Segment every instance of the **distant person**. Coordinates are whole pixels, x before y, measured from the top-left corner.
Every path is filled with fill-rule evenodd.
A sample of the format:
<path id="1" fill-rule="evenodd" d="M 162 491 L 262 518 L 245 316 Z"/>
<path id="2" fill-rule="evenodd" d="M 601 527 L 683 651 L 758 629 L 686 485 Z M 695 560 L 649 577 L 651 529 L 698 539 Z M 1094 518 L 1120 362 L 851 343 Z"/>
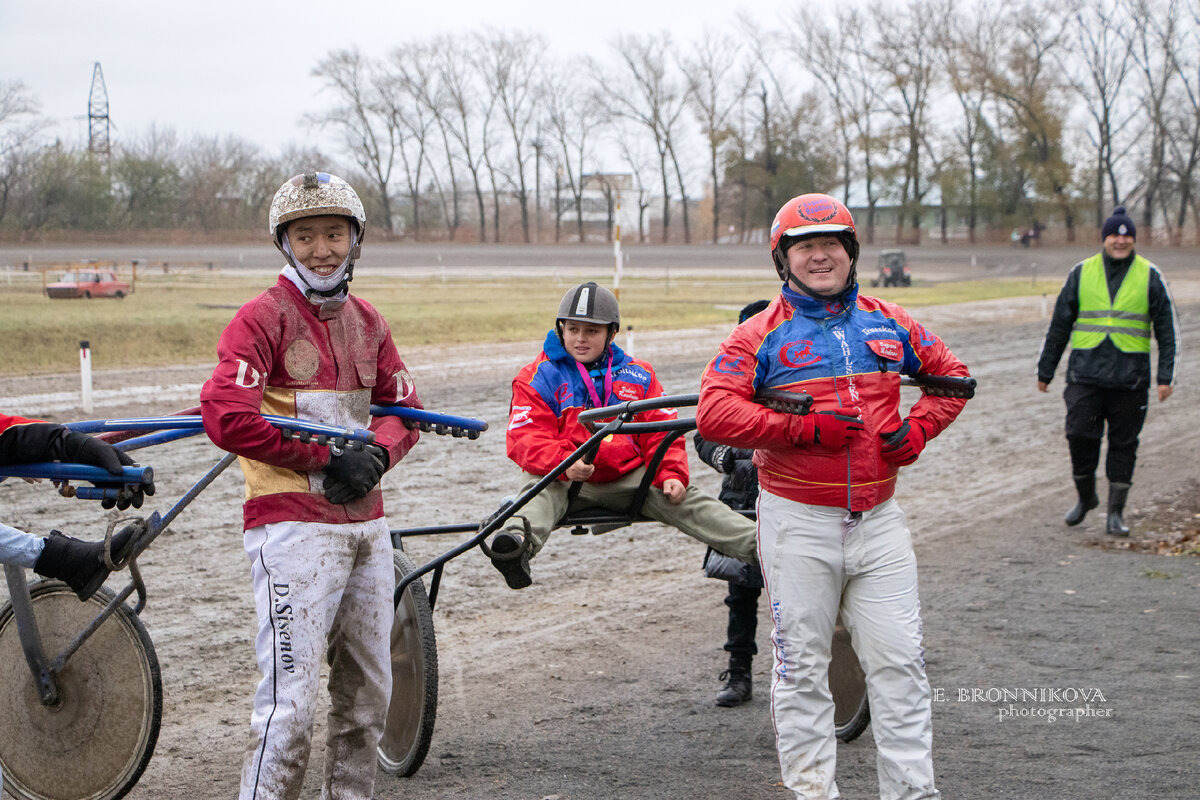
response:
<path id="1" fill-rule="evenodd" d="M 619 304 L 613 292 L 590 281 L 571 288 L 562 299 L 540 355 L 521 370 L 513 381 L 507 440 L 507 455 L 522 469 L 521 493 L 538 483 L 592 435 L 577 417 L 586 409 L 663 396 L 663 390 L 650 363 L 630 357 L 613 341 L 620 326 Z M 626 511 L 646 471 L 646 464 L 668 432 L 630 434 L 616 433 L 600 444 L 592 463 L 576 462 L 555 482 L 533 497 L 491 540 L 489 557 L 513 590 L 532 585 L 529 561 L 543 548 L 554 526 L 571 508 L 599 506 L 622 512 Z M 690 484 L 684 440 L 676 438 L 663 459 L 641 510 L 644 515 L 672 526 L 722 552 L 746 562 L 755 563 L 755 524 Z M 674 419 L 674 409 L 659 409 L 637 415 L 641 421 Z"/>
<path id="2" fill-rule="evenodd" d="M 1130 534 L 1123 515 L 1134 472 L 1139 435 L 1146 417 L 1151 381 L 1151 333 L 1157 342 L 1156 392 L 1159 403 L 1172 396 L 1179 328 L 1173 302 L 1159 268 L 1135 252 L 1136 228 L 1124 207 L 1117 206 L 1101 228 L 1102 251 L 1073 266 L 1059 293 L 1037 366 L 1037 390 L 1047 392 L 1067 343 L 1071 344 L 1063 395 L 1067 409 L 1065 429 L 1078 499 L 1063 520 L 1070 526 L 1078 525 L 1099 502 L 1095 476 L 1106 425 L 1108 442 L 1106 472 L 1109 488 L 1105 531 L 1108 535 L 1124 537 Z"/>
<path id="3" fill-rule="evenodd" d="M 877 753 L 880 798 L 938 798 L 932 760 L 932 693 L 925 671 L 916 559 L 904 514 L 893 497 L 899 469 L 916 461 L 929 441 L 951 424 L 967 401 L 924 394 L 905 412 L 900 399 L 901 375 L 929 374 L 967 376 L 967 369 L 948 347 L 897 304 L 860 294 L 856 273 L 860 248 L 850 210 L 832 196 L 813 193 L 790 199 L 778 212 L 770 230 L 771 258 L 783 286 L 769 307 L 732 331 L 702 375 L 696 418 L 700 435 L 713 442 L 754 450 L 760 485 L 758 504 L 758 550 L 773 621 L 774 667 L 771 706 L 784 785 L 799 798 L 837 798 L 835 706 L 828 682 L 832 640 L 839 611 L 865 671 Z M 772 410 L 752 399 L 762 389 L 806 393 L 813 398 L 811 414 L 794 415 Z"/>
<path id="4" fill-rule="evenodd" d="M 308 762 L 323 665 L 328 660 L 329 703 L 322 798 L 371 798 L 374 790 L 377 754 L 391 697 L 392 671 L 390 649 L 395 581 L 393 551 L 379 481 L 416 443 L 419 433 L 394 416 L 370 417 L 371 404 L 421 406 L 384 318 L 368 303 L 350 294 L 349 286 L 365 232 L 366 218 L 359 196 L 345 180 L 325 172 L 307 172 L 284 182 L 271 201 L 267 226 L 286 263 L 276 283 L 240 308 L 219 339 L 217 366 L 200 394 L 205 430 L 216 445 L 239 456 L 246 483 L 243 545 L 250 562 L 258 624 L 255 646 L 262 677 L 255 694 L 251 725 L 254 743 L 245 751 L 240 799 L 299 798 Z M 322 445 L 285 436 L 262 417 L 265 412 L 347 428 L 371 428 L 376 444 L 360 449 Z"/>
<path id="5" fill-rule="evenodd" d="M 41 538 L 0 523 L 0 564 L 31 568 L 41 576 L 65 581 L 81 600 L 89 599 L 111 574 L 104 559 L 104 542 L 86 542 L 67 536 L 56 530 Z M 0 465 L 54 461 L 89 464 L 103 468 L 116 477 L 122 476 L 123 466 L 135 464 L 128 455 L 102 440 L 68 429 L 61 425 L 0 414 Z M 131 492 L 123 491 L 118 498 L 104 501 L 107 507 L 140 508 L 145 494 L 154 494 L 153 483 Z M 126 526 L 112 536 L 110 553 L 115 562 L 122 560 L 137 528 L 132 526 Z"/>
<path id="6" fill-rule="evenodd" d="M 724 683 L 716 697 L 715 704 L 722 707 L 737 706 L 752 699 L 752 661 L 757 652 L 756 636 L 759 599 L 763 585 L 761 571 L 728 558 L 710 549 L 705 558 L 705 572 L 712 577 L 726 577 L 728 589 L 724 603 L 728 607 L 727 640 L 723 650 L 729 653 L 728 668 L 719 676 Z M 757 471 L 753 463 L 754 451 L 710 442 L 696 432 L 694 439 L 696 451 L 701 460 L 723 475 L 718 499 L 737 512 L 755 510 L 759 490 Z M 758 300 L 746 305 L 739 314 L 739 324 L 766 308 L 770 302 L 766 300 Z"/>

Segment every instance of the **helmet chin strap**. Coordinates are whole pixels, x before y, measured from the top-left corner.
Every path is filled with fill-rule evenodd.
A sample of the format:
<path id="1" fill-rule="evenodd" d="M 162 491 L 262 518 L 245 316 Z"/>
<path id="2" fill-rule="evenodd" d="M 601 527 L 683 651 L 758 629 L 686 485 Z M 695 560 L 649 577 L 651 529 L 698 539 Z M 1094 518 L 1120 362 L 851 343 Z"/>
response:
<path id="1" fill-rule="evenodd" d="M 352 279 L 355 249 L 358 242 L 358 234 L 356 226 L 351 225 L 353 239 L 349 253 L 337 270 L 329 276 L 325 277 L 318 276 L 297 260 L 292 252 L 286 229 L 282 234 L 280 248 L 290 265 L 295 269 L 298 276 L 309 288 L 304 292 L 310 301 L 317 302 L 330 299 L 348 292 L 348 284 Z M 334 281 L 333 286 L 328 285 Z"/>
<path id="2" fill-rule="evenodd" d="M 808 286 L 792 273 L 785 263 L 780 263 L 780 259 L 776 256 L 775 261 L 777 272 L 782 280 L 786 283 L 790 282 L 802 293 L 812 298 L 824 301 L 832 301 L 839 300 L 856 284 L 857 276 L 857 257 L 852 259 L 846 283 L 837 292 L 827 293 L 821 293 Z"/>

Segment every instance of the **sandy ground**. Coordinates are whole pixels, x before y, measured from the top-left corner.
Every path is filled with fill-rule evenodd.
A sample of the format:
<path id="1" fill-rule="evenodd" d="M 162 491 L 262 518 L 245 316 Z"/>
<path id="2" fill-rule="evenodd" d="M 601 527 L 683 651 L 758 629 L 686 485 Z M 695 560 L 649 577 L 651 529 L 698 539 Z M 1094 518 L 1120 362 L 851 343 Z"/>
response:
<path id="1" fill-rule="evenodd" d="M 1195 654 L 1200 647 L 1200 560 L 1156 554 L 1156 541 L 1200 529 L 1200 404 L 1185 372 L 1173 398 L 1150 409 L 1127 515 L 1135 547 L 1121 547 L 1103 535 L 1103 515 L 1095 512 L 1077 529 L 1060 522 L 1072 499 L 1058 380 L 1048 395 L 1034 389 L 1033 365 L 1046 327 L 1042 303 L 1034 300 L 927 309 L 917 314 L 970 366 L 981 387 L 958 421 L 902 473 L 898 497 L 909 517 L 920 563 L 929 678 L 939 698 L 934 710 L 935 766 L 946 798 L 1194 797 L 1198 778 L 1192 739 L 1199 723 Z M 767 696 L 770 675 L 769 622 L 762 612 L 753 702 L 730 710 L 712 704 L 724 665 L 724 585 L 700 575 L 703 546 L 671 529 L 645 524 L 592 538 L 558 532 L 533 565 L 534 586 L 513 593 L 480 552 L 468 552 L 448 567 L 435 612 L 441 680 L 437 724 L 430 756 L 412 779 L 379 775 L 377 798 L 441 798 L 783 798 Z M 162 730 L 154 758 L 130 798 L 235 796 L 254 683 L 252 597 L 240 537 L 241 476 L 233 469 L 208 489 L 140 559 L 150 599 L 143 616 L 161 661 L 165 698 Z M 533 342 L 502 348 L 482 365 L 465 363 L 462 352 L 434 348 L 404 353 L 427 408 L 487 419 L 493 428 L 476 442 L 429 436 L 384 481 L 393 527 L 480 520 L 516 487 L 503 442 L 509 376 L 538 349 Z M 95 506 L 10 481 L 0 486 L 6 523 L 41 533 L 54 526 L 88 538 L 104 531 Z M 714 328 L 637 337 L 637 354 L 654 362 L 669 393 L 691 392 L 725 331 Z M 145 451 L 142 460 L 156 468 L 162 511 L 220 454 L 196 439 Z M 838 784 L 849 799 L 878 796 L 871 730 L 839 751 Z M 0 401 L 11 410 L 40 413 L 12 403 L 71 387 L 73 376 L 41 377 L 35 386 L 21 379 L 0 379 Z M 1186 345 L 1200 332 L 1200 295 L 1192 273 L 1173 281 Z M 191 404 L 185 391 L 152 406 L 136 396 L 106 400 L 103 416 L 163 413 Z M 208 368 L 201 365 L 145 377 L 97 376 L 117 384 L 197 386 Z M 408 551 L 420 563 L 461 540 L 453 536 L 415 539 Z M 318 727 L 305 797 L 317 796 L 324 732 Z M 1050 690 L 1044 701 L 1004 702 L 1004 690 Z M 693 481 L 715 492 L 719 477 L 693 458 Z M 1053 710 L 1089 706 L 1083 717 L 1049 719 Z M 44 411 L 54 419 L 78 418 L 78 411 Z"/>

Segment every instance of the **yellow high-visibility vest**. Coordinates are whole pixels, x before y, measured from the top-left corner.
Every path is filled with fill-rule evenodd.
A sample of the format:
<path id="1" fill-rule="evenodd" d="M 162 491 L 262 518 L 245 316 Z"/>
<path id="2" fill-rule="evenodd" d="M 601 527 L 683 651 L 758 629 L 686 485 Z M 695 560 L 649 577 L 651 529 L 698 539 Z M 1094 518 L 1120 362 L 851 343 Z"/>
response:
<path id="1" fill-rule="evenodd" d="M 1102 255 L 1098 254 L 1084 261 L 1081 269 L 1079 285 L 1079 311 L 1070 342 L 1075 349 L 1093 349 L 1108 337 L 1119 350 L 1128 353 L 1150 353 L 1151 322 L 1149 311 L 1149 287 L 1150 263 L 1143 257 L 1135 256 L 1114 298 L 1110 298 Z"/>

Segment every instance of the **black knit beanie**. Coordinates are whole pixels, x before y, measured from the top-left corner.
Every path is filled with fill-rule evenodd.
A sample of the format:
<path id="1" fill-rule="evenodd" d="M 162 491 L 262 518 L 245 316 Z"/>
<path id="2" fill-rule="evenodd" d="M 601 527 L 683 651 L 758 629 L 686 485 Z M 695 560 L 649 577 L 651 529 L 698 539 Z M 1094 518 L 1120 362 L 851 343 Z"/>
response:
<path id="1" fill-rule="evenodd" d="M 1110 217 L 1105 221 L 1101 230 L 1101 241 L 1112 235 L 1128 235 L 1136 240 L 1136 229 L 1133 220 L 1128 216 L 1124 206 L 1117 206 Z"/>

